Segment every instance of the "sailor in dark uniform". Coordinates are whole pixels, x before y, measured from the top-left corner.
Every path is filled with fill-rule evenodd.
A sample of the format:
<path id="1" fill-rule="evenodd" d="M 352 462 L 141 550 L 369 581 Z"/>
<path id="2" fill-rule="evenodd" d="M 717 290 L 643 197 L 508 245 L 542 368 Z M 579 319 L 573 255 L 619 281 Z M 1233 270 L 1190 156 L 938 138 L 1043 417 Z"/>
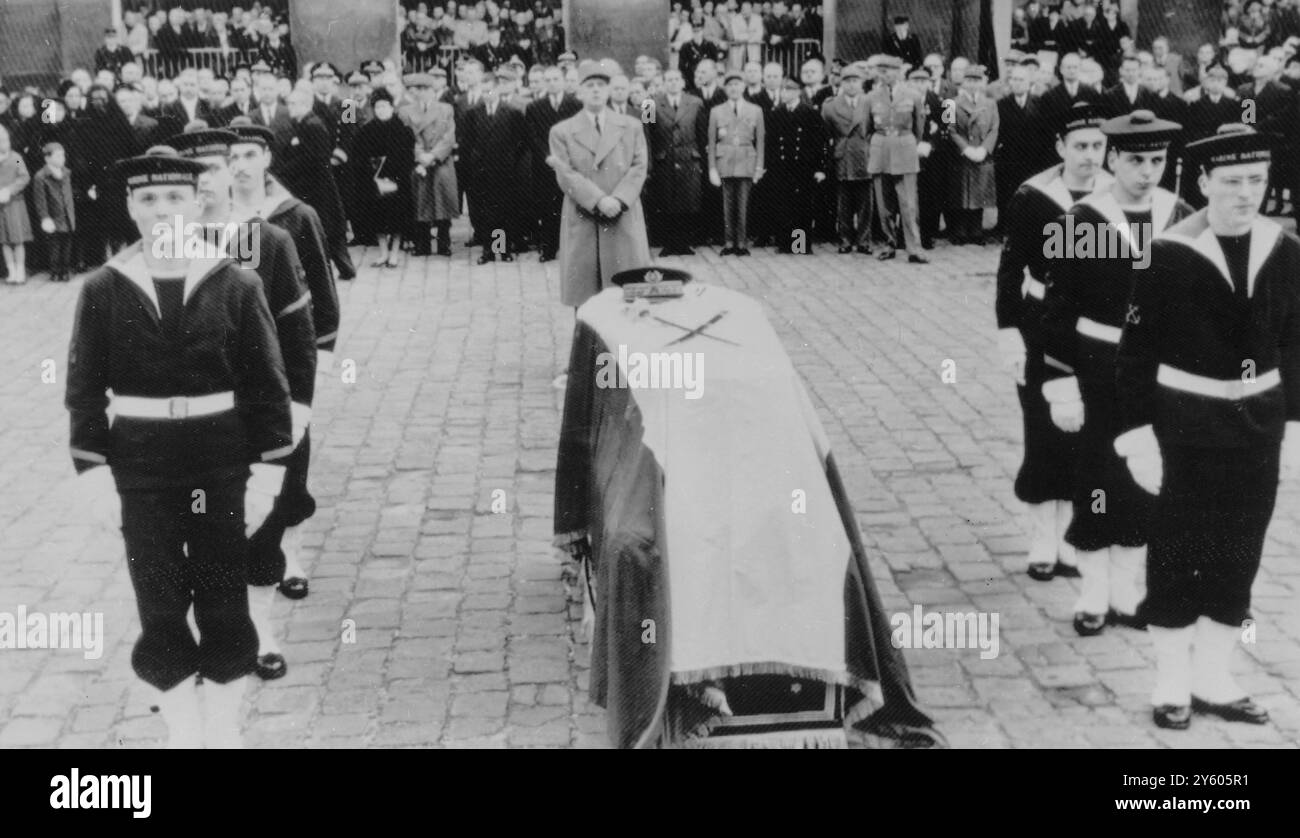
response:
<path id="1" fill-rule="evenodd" d="M 257 636 L 247 608 L 247 537 L 269 514 L 284 478 L 282 459 L 293 451 L 289 395 L 272 317 L 259 278 L 213 248 L 190 247 L 175 226 L 195 221 L 199 211 L 196 186 L 204 165 L 172 156 L 148 156 L 123 160 L 116 171 L 128 190 L 128 210 L 143 239 L 90 275 L 81 290 L 70 346 L 66 403 L 71 415 L 70 451 L 91 507 L 123 534 L 142 630 L 131 657 L 136 675 L 159 690 L 158 704 L 168 725 L 171 747 L 239 747 L 239 709 L 247 677 L 256 665 Z M 192 604 L 199 634 L 196 641 L 185 616 Z M 203 678 L 202 710 L 195 675 Z"/>
<path id="2" fill-rule="evenodd" d="M 1250 620 L 1250 597 L 1277 494 L 1278 478 L 1300 478 L 1300 240 L 1258 213 L 1268 185 L 1270 138 L 1238 123 L 1185 148 L 1191 162 L 1199 163 L 1199 186 L 1209 205 L 1162 234 L 1151 247 L 1151 266 L 1138 276 L 1119 348 L 1117 384 L 1119 419 L 1114 449 L 1124 457 L 1136 482 L 1157 497 L 1150 532 L 1146 598 L 1141 609 L 1156 652 L 1156 683 L 1152 698 L 1155 724 L 1169 729 L 1187 728 L 1192 710 L 1234 721 L 1263 724 L 1269 717 L 1231 677 L 1231 658 L 1245 621 Z"/>
<path id="3" fill-rule="evenodd" d="M 200 220 L 232 257 L 259 275 L 275 321 L 278 342 L 290 391 L 294 447 L 302 443 L 310 418 L 314 391 L 317 354 L 310 293 L 303 279 L 303 270 L 290 234 L 268 221 L 234 215 L 228 159 L 233 145 L 242 141 L 239 135 L 221 129 L 187 133 L 171 138 L 167 143 L 183 157 L 197 160 L 209 168 L 199 181 L 199 195 L 203 210 Z M 264 679 L 281 678 L 288 669 L 271 627 L 270 610 L 277 586 L 285 577 L 284 555 L 278 547 L 284 528 L 275 512 L 252 537 L 250 549 L 249 584 L 250 613 L 259 638 L 257 674 Z M 294 475 L 285 486 L 297 486 L 301 463 L 293 455 L 286 461 Z M 291 491 L 282 491 L 276 502 L 281 508 L 296 501 Z"/>
<path id="4" fill-rule="evenodd" d="M 314 210 L 271 180 L 269 188 L 266 173 L 272 159 L 273 135 L 270 130 L 236 118 L 229 127 L 242 140 L 232 144 L 230 161 L 233 183 L 234 216 L 241 218 L 261 218 L 290 233 L 304 272 L 304 279 L 310 294 L 317 353 L 316 370 L 326 373 L 332 372 L 333 353 L 339 329 L 339 303 L 321 222 Z M 309 583 L 301 562 L 302 540 L 300 525 L 314 514 L 317 504 L 307 488 L 311 435 L 308 426 L 289 460 L 284 491 L 268 523 L 254 535 L 252 549 L 259 554 L 264 550 L 284 555 L 284 576 L 278 590 L 286 597 L 300 600 L 308 595 Z"/>
<path id="5" fill-rule="evenodd" d="M 1034 579 L 1047 582 L 1056 576 L 1078 577 L 1074 550 L 1064 538 L 1072 517 L 1073 479 L 1078 435 L 1062 431 L 1053 422 L 1041 389 L 1045 379 L 1039 327 L 1046 290 L 1047 262 L 1044 239 L 1058 217 L 1093 191 L 1110 187 L 1110 175 L 1102 169 L 1107 139 L 1101 132 L 1102 116 L 1094 106 L 1082 101 L 1069 110 L 1058 128 L 1056 149 L 1063 162 L 1030 178 L 1017 189 L 1008 203 L 1006 237 L 999 264 L 996 303 L 999 348 L 1004 364 L 1016 379 L 1023 417 L 1025 455 L 1014 485 L 1017 497 L 1028 505 L 1031 532 L 1028 573 Z"/>
<path id="6" fill-rule="evenodd" d="M 1076 561 L 1082 576 L 1080 595 L 1075 605 L 1074 627 L 1081 636 L 1098 635 L 1108 623 L 1141 627 L 1135 615 L 1141 598 L 1139 589 L 1152 497 L 1135 484 L 1113 447 L 1115 433 L 1115 354 L 1126 313 L 1135 270 L 1141 272 L 1151 237 L 1192 212 L 1177 196 L 1158 187 L 1166 161 L 1166 149 L 1182 126 L 1157 119 L 1150 111 L 1142 110 L 1106 121 L 1101 128 L 1110 141 L 1109 162 L 1115 177 L 1109 189 L 1091 193 L 1065 214 L 1044 244 L 1048 252 L 1048 283 L 1043 324 L 1045 382 L 1042 387 L 1054 423 L 1067 433 L 1081 430 L 1074 482 L 1073 517 L 1065 538 L 1076 550 Z"/>

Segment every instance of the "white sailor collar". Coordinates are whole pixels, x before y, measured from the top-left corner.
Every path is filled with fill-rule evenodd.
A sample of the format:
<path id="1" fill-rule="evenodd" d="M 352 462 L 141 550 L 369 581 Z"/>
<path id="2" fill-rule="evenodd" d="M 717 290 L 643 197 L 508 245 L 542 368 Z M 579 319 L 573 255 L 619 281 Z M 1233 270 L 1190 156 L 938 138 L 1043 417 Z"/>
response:
<path id="1" fill-rule="evenodd" d="M 1029 178 L 1025 184 L 1047 196 L 1055 202 L 1064 212 L 1074 205 L 1075 200 L 1062 179 L 1064 164 L 1058 164 Z M 1109 189 L 1113 179 L 1111 175 L 1104 171 L 1100 171 L 1094 181 L 1093 192 Z"/>
<path id="2" fill-rule="evenodd" d="M 1130 223 L 1124 213 L 1125 207 L 1121 206 L 1110 188 L 1098 190 L 1081 200 L 1080 204 L 1089 206 L 1103 216 L 1123 237 L 1133 253 L 1140 254 L 1140 250 L 1133 241 Z M 1157 186 L 1153 193 L 1151 208 L 1153 237 L 1167 228 L 1178 200 L 1178 196 Z"/>
<path id="3" fill-rule="evenodd" d="M 1208 223 L 1208 211 L 1203 209 L 1171 229 L 1159 235 L 1161 239 L 1176 242 L 1192 249 L 1216 267 L 1231 291 L 1233 287 L 1231 276 L 1226 259 L 1217 237 Z M 1247 280 L 1247 297 L 1253 297 L 1258 273 L 1274 248 L 1282 232 L 1281 225 L 1263 216 L 1258 216 L 1251 225 Z"/>
<path id="4" fill-rule="evenodd" d="M 152 304 L 155 311 L 161 319 L 161 310 L 153 280 L 144 261 L 142 243 L 137 242 L 122 251 L 106 264 L 137 287 Z M 188 302 L 199 285 L 229 258 L 211 243 L 204 241 L 202 257 L 192 259 L 185 275 L 182 305 Z"/>

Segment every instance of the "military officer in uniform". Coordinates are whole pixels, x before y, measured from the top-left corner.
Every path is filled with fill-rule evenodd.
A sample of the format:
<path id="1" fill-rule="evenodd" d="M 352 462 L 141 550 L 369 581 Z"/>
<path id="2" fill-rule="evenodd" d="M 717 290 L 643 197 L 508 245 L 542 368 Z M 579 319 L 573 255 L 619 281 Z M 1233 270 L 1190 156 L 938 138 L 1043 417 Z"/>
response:
<path id="1" fill-rule="evenodd" d="M 239 747 L 239 710 L 248 675 L 255 669 L 258 638 L 247 609 L 248 537 L 266 518 L 283 481 L 282 459 L 293 451 L 289 393 L 274 324 L 259 278 L 212 247 L 197 256 L 174 226 L 195 221 L 200 211 L 196 187 L 205 165 L 171 155 L 124 159 L 116 170 L 128 192 L 128 210 L 143 239 L 90 275 L 81 289 L 69 351 L 66 404 L 71 416 L 70 449 L 88 505 L 108 527 L 121 528 L 142 629 L 131 658 L 135 674 L 161 692 L 157 698 L 173 747 Z M 186 618 L 192 605 L 199 635 L 196 641 Z M 202 679 L 202 705 L 196 676 Z"/>
<path id="2" fill-rule="evenodd" d="M 166 143 L 182 156 L 208 166 L 198 183 L 202 212 L 199 219 L 211 239 L 223 244 L 231 257 L 251 259 L 246 266 L 257 273 L 275 321 L 278 343 L 290 391 L 293 440 L 296 449 L 304 437 L 311 418 L 316 371 L 317 354 L 310 293 L 304 281 L 302 268 L 291 235 L 267 221 L 236 217 L 232 203 L 229 159 L 231 148 L 242 140 L 238 135 L 222 129 L 190 132 L 170 138 Z M 285 558 L 277 546 L 282 534 L 274 508 L 261 529 L 271 526 L 271 534 L 254 533 L 249 546 L 249 609 L 259 640 L 257 674 L 264 679 L 282 678 L 288 667 L 271 627 L 270 610 L 277 586 L 284 578 Z M 278 507 L 293 502 L 294 479 L 286 479 L 286 487 L 275 500 Z M 293 470 L 299 465 L 292 454 L 284 463 Z"/>
<path id="3" fill-rule="evenodd" d="M 1063 162 L 1028 179 L 1013 194 L 1007 205 L 1006 235 L 997 273 L 996 314 L 999 350 L 1004 364 L 1016 381 L 1023 418 L 1024 456 L 1013 487 L 1017 497 L 1028 506 L 1030 526 L 1028 573 L 1033 580 L 1048 581 L 1057 576 L 1078 577 L 1074 548 L 1064 539 L 1072 517 L 1073 476 L 1077 455 L 1077 434 L 1063 431 L 1053 423 L 1041 390 L 1045 375 L 1039 323 L 1046 294 L 1048 236 L 1059 216 L 1096 189 L 1110 187 L 1110 175 L 1103 170 L 1106 144 L 1100 111 L 1087 102 L 1076 103 L 1058 128 L 1056 148 Z"/>
<path id="4" fill-rule="evenodd" d="M 839 94 L 822 104 L 821 114 L 832 146 L 836 180 L 837 226 L 840 254 L 851 253 L 856 248 L 859 253 L 870 254 L 872 233 L 872 185 L 868 167 L 869 153 L 869 136 L 866 129 L 867 117 L 866 97 L 862 92 L 863 72 L 857 65 L 849 65 L 840 73 L 841 87 Z"/>
<path id="5" fill-rule="evenodd" d="M 650 165 L 648 188 L 649 202 L 660 223 L 664 246 L 659 255 L 693 255 L 690 239 L 700 211 L 703 164 L 708 144 L 708 120 L 702 99 L 684 91 L 684 74 L 671 69 L 664 72 L 664 91 L 653 98 L 655 119 L 647 125 Z"/>
<path id="6" fill-rule="evenodd" d="M 761 107 L 743 100 L 744 83 L 742 73 L 733 70 L 726 73 L 725 86 L 728 101 L 714 107 L 709 114 L 707 141 L 707 154 L 710 183 L 722 189 L 724 244 L 719 255 L 749 256 L 747 233 L 748 204 L 751 189 L 764 175 L 765 121 Z"/>
<path id="7" fill-rule="evenodd" d="M 1185 147 L 1190 159 L 1198 164 L 1198 183 L 1208 206 L 1170 228 L 1152 244 L 1150 268 L 1138 274 L 1118 351 L 1118 419 L 1114 447 L 1141 488 L 1157 496 L 1150 532 L 1146 599 L 1141 607 L 1156 654 L 1156 682 L 1152 697 L 1154 722 L 1162 728 L 1186 729 L 1193 711 L 1233 721 L 1264 725 L 1270 717 L 1231 676 L 1231 659 L 1250 613 L 1251 591 L 1277 495 L 1278 480 L 1300 478 L 1300 240 L 1258 213 L 1268 185 L 1270 137 L 1238 123 Z"/>
<path id="8" fill-rule="evenodd" d="M 317 371 L 330 372 L 339 328 L 340 311 L 336 285 L 329 260 L 323 225 L 315 211 L 266 175 L 273 162 L 274 133 L 243 118 L 234 119 L 228 129 L 239 136 L 240 142 L 232 142 L 230 156 L 232 179 L 233 214 L 237 217 L 264 219 L 288 233 L 293 240 L 311 298 L 311 310 L 317 350 Z M 301 599 L 309 594 L 309 583 L 302 562 L 302 524 L 313 515 L 317 506 L 307 487 L 312 435 L 307 427 L 288 460 L 284 489 L 267 523 L 253 536 L 252 551 L 269 556 L 267 562 L 278 566 L 283 556 L 284 574 L 277 590 L 289 599 Z"/>
<path id="9" fill-rule="evenodd" d="M 1073 518 L 1065 538 L 1075 548 L 1082 588 L 1074 609 L 1074 628 L 1081 637 L 1102 633 L 1107 623 L 1142 628 L 1137 612 L 1141 597 L 1138 584 L 1144 562 L 1151 498 L 1133 480 L 1112 447 L 1116 434 L 1115 358 L 1135 273 L 1139 275 L 1152 238 L 1192 212 L 1177 196 L 1158 187 L 1169 145 L 1182 126 L 1157 119 L 1150 111 L 1140 110 L 1103 122 L 1102 129 L 1110 141 L 1108 160 L 1114 179 L 1109 189 L 1093 193 L 1072 207 L 1056 226 L 1055 256 L 1049 260 L 1043 331 L 1046 380 L 1042 387 L 1054 423 L 1065 432 L 1081 431 L 1073 494 Z"/>
<path id="10" fill-rule="evenodd" d="M 875 88 L 867 97 L 867 131 L 870 137 L 868 172 L 874 182 L 876 209 L 886 238 L 886 246 L 877 257 L 881 261 L 894 258 L 900 231 L 910 264 L 928 264 L 928 259 L 921 255 L 921 241 L 918 223 L 917 180 L 920 164 L 917 148 L 925 128 L 925 99 L 901 80 L 902 61 L 893 55 L 884 55 L 877 61 L 881 75 Z"/>
<path id="11" fill-rule="evenodd" d="M 829 162 L 824 124 L 816 110 L 802 99 L 800 83 L 790 79 L 783 81 L 781 103 L 774 107 L 770 115 L 766 142 L 768 166 L 765 178 L 773 195 L 780 196 L 779 214 L 774 218 L 776 253 L 812 254 L 812 231 L 815 187 L 825 181 Z"/>
<path id="12" fill-rule="evenodd" d="M 457 142 L 452 105 L 434 100 L 435 75 L 446 71 L 436 66 L 428 74 L 410 74 L 404 78 L 404 85 L 413 92 L 414 101 L 399 110 L 399 116 L 412 130 L 416 137 L 415 168 L 412 173 L 412 190 L 415 214 L 414 255 L 425 256 L 431 254 L 429 229 L 431 223 L 436 229 L 438 256 L 450 256 L 450 221 L 459 216 L 459 198 L 453 154 Z"/>

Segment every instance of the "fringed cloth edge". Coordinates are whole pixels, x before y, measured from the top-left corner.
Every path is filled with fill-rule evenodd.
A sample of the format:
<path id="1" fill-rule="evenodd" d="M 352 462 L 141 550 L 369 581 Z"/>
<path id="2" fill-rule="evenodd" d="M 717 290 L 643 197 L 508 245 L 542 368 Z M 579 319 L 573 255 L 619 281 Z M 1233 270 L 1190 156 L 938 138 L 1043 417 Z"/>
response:
<path id="1" fill-rule="evenodd" d="M 883 704 L 883 695 L 878 681 L 856 677 L 844 671 L 818 668 L 772 661 L 760 661 L 734 664 L 672 673 L 669 680 L 673 685 L 683 686 L 728 678 L 761 675 L 782 675 L 853 688 L 867 697 L 874 706 L 873 710 Z"/>

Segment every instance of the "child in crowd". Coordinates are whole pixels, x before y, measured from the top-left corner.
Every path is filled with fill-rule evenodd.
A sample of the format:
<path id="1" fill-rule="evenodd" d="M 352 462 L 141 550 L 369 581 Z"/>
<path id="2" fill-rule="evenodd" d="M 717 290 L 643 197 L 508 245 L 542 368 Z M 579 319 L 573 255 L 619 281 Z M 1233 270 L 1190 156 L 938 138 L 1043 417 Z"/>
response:
<path id="1" fill-rule="evenodd" d="M 71 235 L 75 229 L 75 211 L 71 179 L 71 175 L 66 166 L 66 151 L 60 143 L 50 142 L 43 147 L 45 164 L 34 177 L 33 194 L 36 213 L 42 230 L 47 236 L 50 278 L 54 282 L 65 282 L 70 279 L 71 261 Z"/>

